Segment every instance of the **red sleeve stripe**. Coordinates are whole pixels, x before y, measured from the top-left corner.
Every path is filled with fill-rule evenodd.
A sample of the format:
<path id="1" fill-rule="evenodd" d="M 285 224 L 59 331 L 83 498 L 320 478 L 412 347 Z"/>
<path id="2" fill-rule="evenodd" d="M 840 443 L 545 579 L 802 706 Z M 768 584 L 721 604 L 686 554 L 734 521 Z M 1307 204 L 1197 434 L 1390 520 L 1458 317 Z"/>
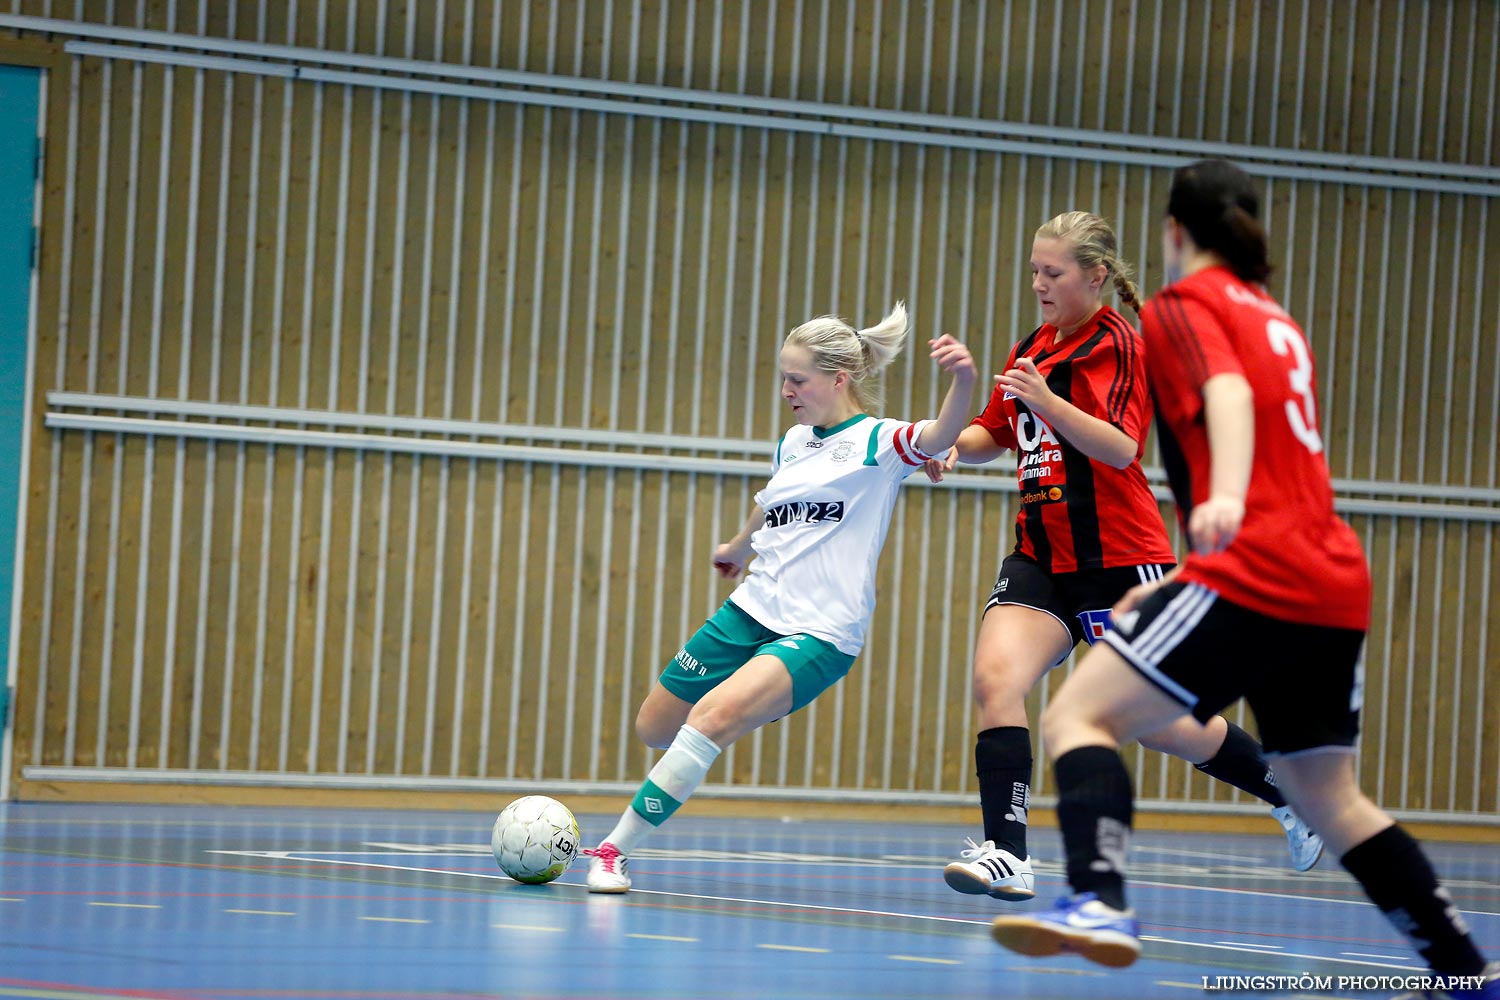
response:
<path id="1" fill-rule="evenodd" d="M 1135 368 L 1138 346 L 1132 332 L 1116 317 L 1106 316 L 1102 323 L 1114 338 L 1117 356 L 1117 372 L 1106 401 L 1106 408 L 1109 420 L 1117 425 L 1123 423 L 1126 411 L 1135 388 Z"/>
<path id="2" fill-rule="evenodd" d="M 1159 315 L 1163 330 L 1181 358 L 1188 373 L 1199 386 L 1208 379 L 1208 365 L 1201 345 L 1193 334 L 1179 295 L 1171 293 L 1164 293 L 1158 297 L 1162 304 Z"/>
<path id="3" fill-rule="evenodd" d="M 896 432 L 893 436 L 893 444 L 899 456 L 907 465 L 920 466 L 928 459 L 915 444 L 915 424 L 908 424 Z"/>

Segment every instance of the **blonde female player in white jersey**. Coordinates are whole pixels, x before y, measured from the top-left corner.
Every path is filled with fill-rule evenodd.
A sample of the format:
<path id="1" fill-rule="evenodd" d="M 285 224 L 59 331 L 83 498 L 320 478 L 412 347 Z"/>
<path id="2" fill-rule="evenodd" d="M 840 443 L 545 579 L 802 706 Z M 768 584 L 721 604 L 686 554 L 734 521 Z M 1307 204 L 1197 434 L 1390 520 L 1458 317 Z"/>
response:
<path id="1" fill-rule="evenodd" d="M 754 555 L 759 557 L 723 606 L 682 646 L 642 704 L 635 725 L 646 744 L 666 750 L 613 830 L 590 851 L 589 892 L 618 894 L 630 890 L 627 857 L 648 833 L 668 819 L 697 788 L 722 749 L 760 727 L 798 710 L 842 678 L 860 652 L 874 607 L 876 568 L 901 482 L 933 456 L 945 455 L 967 423 L 976 370 L 968 348 L 946 335 L 930 342 L 932 360 L 954 377 L 937 418 L 914 423 L 873 417 L 881 405 L 879 375 L 903 347 L 908 335 L 906 307 L 900 303 L 876 326 L 858 331 L 837 317 L 818 317 L 790 331 L 779 355 L 783 395 L 798 423 L 782 436 L 773 457 L 771 480 L 755 495 L 755 508 L 738 534 L 715 549 L 712 562 L 724 577 L 736 577 Z"/>

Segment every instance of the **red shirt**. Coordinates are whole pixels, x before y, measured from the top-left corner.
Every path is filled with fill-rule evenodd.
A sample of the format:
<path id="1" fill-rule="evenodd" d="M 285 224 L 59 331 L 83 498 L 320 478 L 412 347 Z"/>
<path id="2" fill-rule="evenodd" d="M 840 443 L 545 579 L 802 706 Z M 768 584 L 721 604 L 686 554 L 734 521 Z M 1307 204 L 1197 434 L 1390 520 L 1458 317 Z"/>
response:
<path id="1" fill-rule="evenodd" d="M 1011 350 L 1005 369 L 1014 368 L 1017 357 L 1031 357 L 1053 393 L 1090 415 L 1113 424 L 1137 442 L 1136 458 L 1123 470 L 1092 459 L 1059 436 L 1051 427 L 998 385 L 982 414 L 971 423 L 985 427 L 998 445 L 1017 451 L 1021 504 L 1016 523 L 1017 552 L 1035 559 L 1047 572 L 1058 573 L 1175 561 L 1157 504 L 1139 463 L 1151 415 L 1140 335 L 1120 313 L 1106 305 L 1075 332 L 1059 340 L 1057 328 L 1046 323 Z"/>
<path id="2" fill-rule="evenodd" d="M 1211 462 L 1202 394 L 1203 382 L 1215 375 L 1234 372 L 1247 378 L 1254 396 L 1254 461 L 1240 533 L 1223 552 L 1207 556 L 1189 555 L 1178 579 L 1205 585 L 1235 603 L 1276 619 L 1366 631 L 1370 621 L 1371 578 L 1362 548 L 1353 530 L 1333 512 L 1333 491 L 1318 429 L 1314 364 L 1303 333 L 1292 318 L 1264 291 L 1241 280 L 1223 266 L 1195 273 L 1157 294 L 1143 312 L 1143 332 L 1150 357 L 1149 376 L 1158 416 L 1159 443 L 1184 526 L 1194 505 L 1208 498 Z"/>

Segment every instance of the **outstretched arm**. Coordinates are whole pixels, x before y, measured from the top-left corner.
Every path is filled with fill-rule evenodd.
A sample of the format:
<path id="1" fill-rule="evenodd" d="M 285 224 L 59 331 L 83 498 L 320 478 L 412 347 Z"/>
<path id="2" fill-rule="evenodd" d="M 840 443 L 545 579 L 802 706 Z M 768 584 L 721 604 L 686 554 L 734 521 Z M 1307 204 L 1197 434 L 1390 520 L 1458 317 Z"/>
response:
<path id="1" fill-rule="evenodd" d="M 931 358 L 945 371 L 952 373 L 953 379 L 936 419 L 924 427 L 916 442 L 918 448 L 927 455 L 942 454 L 955 445 L 969 421 L 973 387 L 977 376 L 977 369 L 968 348 L 948 334 L 931 341 Z"/>
<path id="2" fill-rule="evenodd" d="M 712 559 L 714 567 L 722 577 L 731 578 L 738 576 L 753 555 L 751 544 L 751 536 L 765 524 L 765 512 L 756 504 L 745 523 L 737 534 L 728 541 L 716 546 Z"/>

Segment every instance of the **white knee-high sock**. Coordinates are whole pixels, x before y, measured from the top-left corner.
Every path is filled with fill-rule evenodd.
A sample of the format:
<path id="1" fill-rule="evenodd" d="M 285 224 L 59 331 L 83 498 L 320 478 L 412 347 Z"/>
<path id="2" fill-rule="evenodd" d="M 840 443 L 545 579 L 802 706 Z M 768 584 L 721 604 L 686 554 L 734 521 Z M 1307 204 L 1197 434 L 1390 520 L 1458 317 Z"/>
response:
<path id="1" fill-rule="evenodd" d="M 701 783 L 721 751 L 720 747 L 692 726 L 684 724 L 670 746 L 653 768 L 632 802 L 605 840 L 627 855 L 646 834 L 670 817 Z"/>

